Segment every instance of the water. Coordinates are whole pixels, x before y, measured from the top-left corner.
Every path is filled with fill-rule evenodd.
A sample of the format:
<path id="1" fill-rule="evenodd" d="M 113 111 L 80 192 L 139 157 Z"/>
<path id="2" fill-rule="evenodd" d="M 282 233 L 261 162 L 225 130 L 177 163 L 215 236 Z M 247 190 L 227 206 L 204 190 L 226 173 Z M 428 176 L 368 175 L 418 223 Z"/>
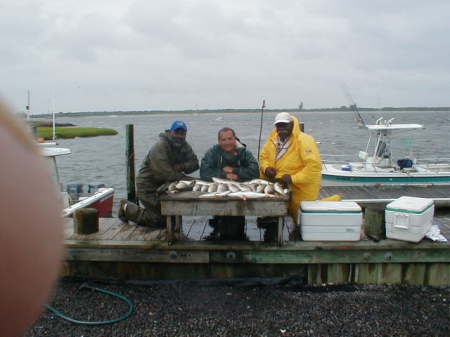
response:
<path id="1" fill-rule="evenodd" d="M 57 141 L 60 147 L 69 147 L 73 154 L 58 158 L 59 167 L 62 180 L 65 184 L 74 182 L 91 183 L 101 182 L 115 188 L 116 207 L 118 201 L 126 196 L 125 124 L 134 124 L 135 136 L 136 171 L 149 149 L 158 139 L 158 134 L 169 127 L 176 118 L 185 121 L 188 126 L 188 134 L 187 139 L 200 160 L 208 148 L 217 142 L 217 133 L 219 129 L 226 126 L 235 129 L 237 135 L 257 157 L 260 117 L 260 113 L 191 113 L 186 114 L 85 117 L 68 117 L 58 118 L 57 123 L 72 123 L 78 126 L 111 128 L 118 131 L 119 135 L 88 138 L 81 138 Z M 349 160 L 357 154 L 359 150 L 364 150 L 368 137 L 367 130 L 358 128 L 351 112 L 303 112 L 295 114 L 305 123 L 305 131 L 315 137 L 316 141 L 320 141 L 319 146 L 322 154 L 332 154 L 347 155 Z M 374 122 L 378 117 L 395 118 L 394 123 L 417 123 L 425 125 L 425 130 L 411 131 L 406 134 L 414 139 L 414 151 L 418 158 L 428 157 L 450 157 L 450 112 L 364 112 L 363 115 L 367 122 Z M 264 112 L 261 148 L 273 126 L 274 112 Z M 402 136 L 393 143 L 394 157 L 406 151 L 406 145 L 411 141 Z M 198 171 L 193 174 L 198 177 Z"/>

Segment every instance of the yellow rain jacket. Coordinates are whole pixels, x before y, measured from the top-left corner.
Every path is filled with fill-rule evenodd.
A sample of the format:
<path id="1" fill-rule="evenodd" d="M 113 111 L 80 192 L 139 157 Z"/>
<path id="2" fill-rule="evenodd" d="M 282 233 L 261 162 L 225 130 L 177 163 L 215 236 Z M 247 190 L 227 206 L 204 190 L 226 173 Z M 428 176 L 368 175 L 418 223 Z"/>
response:
<path id="1" fill-rule="evenodd" d="M 291 143 L 286 153 L 280 159 L 276 161 L 276 144 L 278 136 L 276 130 L 272 131 L 267 142 L 264 146 L 260 155 L 260 173 L 262 178 L 267 179 L 265 172 L 266 168 L 271 167 L 275 168 L 276 172 L 276 178 L 280 178 L 285 174 L 290 174 L 292 179 L 291 190 L 291 199 L 289 205 L 289 213 L 292 217 L 294 222 L 298 223 L 297 217 L 301 201 L 308 200 L 314 201 L 318 198 L 321 184 L 321 159 L 319 150 L 313 137 L 300 131 L 299 121 L 292 115 L 294 125 L 291 137 Z"/>

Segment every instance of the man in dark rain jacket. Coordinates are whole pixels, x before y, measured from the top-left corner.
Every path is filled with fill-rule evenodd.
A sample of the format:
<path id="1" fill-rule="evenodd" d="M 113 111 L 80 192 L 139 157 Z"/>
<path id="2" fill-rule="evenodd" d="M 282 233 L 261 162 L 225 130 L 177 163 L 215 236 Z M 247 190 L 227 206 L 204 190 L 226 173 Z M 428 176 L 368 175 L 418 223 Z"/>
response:
<path id="1" fill-rule="evenodd" d="M 229 128 L 223 128 L 218 133 L 218 143 L 208 150 L 201 162 L 200 175 L 202 180 L 210 180 L 214 177 L 237 181 L 247 181 L 259 177 L 259 169 L 257 161 L 249 150 L 239 142 L 233 129 Z M 220 216 L 210 220 L 210 224 L 214 229 L 210 236 L 206 239 L 217 240 L 245 240 L 246 236 L 244 231 L 245 223 L 245 217 L 237 216 Z"/>
<path id="2" fill-rule="evenodd" d="M 124 222 L 132 221 L 138 225 L 156 228 L 165 228 L 165 222 L 161 214 L 161 210 L 158 189 L 163 185 L 169 182 L 181 180 L 186 180 L 193 179 L 185 175 L 196 171 L 199 167 L 199 162 L 191 147 L 186 141 L 187 125 L 181 121 L 175 121 L 172 125 L 170 129 L 159 135 L 159 140 L 150 150 L 144 160 L 136 179 L 137 196 L 144 208 L 125 200 L 121 201 L 119 209 L 119 218 Z"/>

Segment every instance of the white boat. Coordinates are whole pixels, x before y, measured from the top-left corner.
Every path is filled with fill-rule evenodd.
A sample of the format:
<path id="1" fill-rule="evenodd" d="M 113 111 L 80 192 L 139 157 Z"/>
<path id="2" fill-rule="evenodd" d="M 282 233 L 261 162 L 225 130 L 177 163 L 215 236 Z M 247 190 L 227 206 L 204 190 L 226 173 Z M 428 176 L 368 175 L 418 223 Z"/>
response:
<path id="1" fill-rule="evenodd" d="M 342 162 L 330 160 L 325 154 L 323 157 L 322 182 L 322 186 L 360 185 L 372 185 L 395 184 L 399 185 L 410 184 L 450 184 L 450 163 L 420 161 L 415 158 L 403 158 L 393 159 L 391 149 L 392 135 L 395 133 L 403 133 L 407 131 L 424 129 L 422 124 L 392 124 L 393 118 L 388 120 L 381 118 L 378 119 L 375 124 L 367 125 L 354 104 L 353 107 L 359 125 L 369 130 L 370 136 L 365 151 L 360 151 L 358 156 L 360 161 L 350 162 Z"/>
<path id="2" fill-rule="evenodd" d="M 87 193 L 83 193 L 81 188 L 82 184 L 76 184 L 79 190 L 74 193 L 70 193 L 64 190 L 63 185 L 60 180 L 60 177 L 56 159 L 58 156 L 71 154 L 71 150 L 67 148 L 51 147 L 44 147 L 46 146 L 40 148 L 43 155 L 48 161 L 59 190 L 60 189 L 62 201 L 64 205 L 63 216 L 66 217 L 70 217 L 77 209 L 86 208 L 94 208 L 98 210 L 100 217 L 104 217 L 111 216 L 113 204 L 114 193 L 114 189 L 112 188 L 101 187 L 93 185 L 89 185 L 90 189 Z"/>

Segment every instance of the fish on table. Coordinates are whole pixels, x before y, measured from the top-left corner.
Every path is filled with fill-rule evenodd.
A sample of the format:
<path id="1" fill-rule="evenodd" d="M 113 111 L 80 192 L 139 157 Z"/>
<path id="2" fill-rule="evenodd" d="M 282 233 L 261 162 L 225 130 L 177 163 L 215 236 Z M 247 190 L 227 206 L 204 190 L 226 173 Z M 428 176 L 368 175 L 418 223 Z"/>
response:
<path id="1" fill-rule="evenodd" d="M 184 181 L 186 180 L 175 181 L 169 184 L 166 191 L 168 193 L 177 193 L 183 191 L 191 191 L 200 193 L 199 198 L 222 198 L 226 197 L 233 198 L 239 198 L 244 200 L 251 199 L 272 198 L 278 195 L 281 196 L 287 196 L 290 190 L 285 188 L 278 182 L 273 183 L 263 179 L 255 179 L 244 182 L 238 182 L 214 177 L 212 182 L 200 180 L 194 180 Z"/>

